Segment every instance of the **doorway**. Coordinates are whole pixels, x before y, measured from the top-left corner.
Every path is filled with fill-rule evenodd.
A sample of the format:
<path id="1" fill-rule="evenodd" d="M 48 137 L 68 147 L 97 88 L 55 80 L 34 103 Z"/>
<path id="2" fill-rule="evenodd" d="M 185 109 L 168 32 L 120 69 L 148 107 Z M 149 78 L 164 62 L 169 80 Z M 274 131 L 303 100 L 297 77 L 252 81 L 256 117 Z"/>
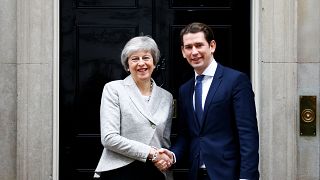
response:
<path id="1" fill-rule="evenodd" d="M 179 40 L 179 31 L 187 24 L 194 21 L 204 22 L 212 27 L 216 36 L 217 48 L 215 55 L 216 60 L 223 65 L 237 69 L 250 75 L 250 1 L 222 0 L 217 1 L 203 0 L 194 1 L 186 0 L 132 0 L 60 0 L 60 88 L 59 92 L 60 110 L 59 169 L 60 175 L 59 179 L 91 179 L 101 154 L 102 148 L 100 141 L 99 110 L 101 93 L 104 84 L 110 81 L 123 78 L 127 75 L 120 62 L 120 53 L 125 43 L 131 38 L 140 34 L 149 35 L 155 39 L 159 46 L 162 56 L 153 77 L 157 84 L 168 90 L 177 99 L 179 86 L 193 75 L 193 71 L 181 56 Z M 173 171 L 176 179 L 185 179 L 188 170 L 185 161 Z M 172 138 L 174 142 L 176 129 L 175 122 L 179 115 L 178 113 L 173 120 Z"/>

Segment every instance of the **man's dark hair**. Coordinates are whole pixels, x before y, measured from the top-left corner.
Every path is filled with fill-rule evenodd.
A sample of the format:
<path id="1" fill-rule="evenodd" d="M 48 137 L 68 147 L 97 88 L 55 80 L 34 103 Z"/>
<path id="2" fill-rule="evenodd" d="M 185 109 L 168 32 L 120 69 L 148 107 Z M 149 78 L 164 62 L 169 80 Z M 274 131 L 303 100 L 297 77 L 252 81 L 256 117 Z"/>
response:
<path id="1" fill-rule="evenodd" d="M 181 30 L 180 35 L 181 44 L 183 47 L 183 36 L 186 34 L 190 33 L 194 33 L 203 32 L 206 40 L 210 45 L 210 43 L 213 39 L 214 41 L 214 35 L 212 29 L 208 26 L 206 24 L 197 22 L 192 22 L 194 23 L 189 24 Z"/>

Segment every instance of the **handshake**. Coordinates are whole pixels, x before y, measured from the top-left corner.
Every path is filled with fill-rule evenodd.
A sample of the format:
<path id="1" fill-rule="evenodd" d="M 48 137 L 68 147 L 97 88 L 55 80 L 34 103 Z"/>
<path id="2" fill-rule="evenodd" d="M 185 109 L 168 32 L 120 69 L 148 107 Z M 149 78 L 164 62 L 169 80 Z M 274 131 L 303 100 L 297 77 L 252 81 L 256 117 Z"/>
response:
<path id="1" fill-rule="evenodd" d="M 153 147 L 150 151 L 149 156 L 149 158 L 160 171 L 166 171 L 169 167 L 170 169 L 171 165 L 175 163 L 174 160 L 174 154 L 170 151 L 166 149 L 163 148 L 157 149 Z"/>

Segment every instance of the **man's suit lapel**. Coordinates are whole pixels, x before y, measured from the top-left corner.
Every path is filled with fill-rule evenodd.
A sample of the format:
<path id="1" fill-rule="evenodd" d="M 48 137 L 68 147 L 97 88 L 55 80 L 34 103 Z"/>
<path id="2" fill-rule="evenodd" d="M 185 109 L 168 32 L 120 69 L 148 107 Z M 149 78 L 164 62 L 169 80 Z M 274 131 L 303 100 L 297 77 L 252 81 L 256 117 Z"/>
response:
<path id="1" fill-rule="evenodd" d="M 205 123 L 206 119 L 206 116 L 208 112 L 208 107 L 211 102 L 213 99 L 217 90 L 219 87 L 222 79 L 223 73 L 223 66 L 219 64 L 218 63 L 216 71 L 211 84 L 209 90 L 209 91 L 207 95 L 205 103 L 203 116 L 204 120 L 201 122 Z M 203 124 L 199 125 L 202 127 Z"/>
<path id="2" fill-rule="evenodd" d="M 150 105 L 146 105 L 146 103 L 142 97 L 141 99 L 141 94 L 132 77 L 130 76 L 128 76 L 128 77 L 124 79 L 124 83 L 125 87 L 129 87 L 126 89 L 130 98 L 132 102 L 136 107 L 140 113 L 144 116 L 150 121 L 155 124 L 157 124 L 153 119 L 152 117 L 151 110 L 155 108 L 155 102 L 154 104 L 155 98 L 153 97 L 151 97 L 149 104 Z M 154 88 L 153 91 L 157 91 L 157 88 Z M 156 93 L 157 92 L 152 92 L 152 94 Z M 156 86 L 155 84 L 154 82 L 154 86 Z M 154 96 L 153 94 L 152 96 Z"/>

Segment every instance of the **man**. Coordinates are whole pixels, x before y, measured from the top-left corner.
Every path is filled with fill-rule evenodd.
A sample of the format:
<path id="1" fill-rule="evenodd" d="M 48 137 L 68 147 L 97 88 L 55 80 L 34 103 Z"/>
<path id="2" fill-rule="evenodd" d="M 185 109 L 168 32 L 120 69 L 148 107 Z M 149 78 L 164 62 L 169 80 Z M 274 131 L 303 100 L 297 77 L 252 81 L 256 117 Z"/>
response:
<path id="1" fill-rule="evenodd" d="M 195 73 L 195 77 L 191 79 L 181 86 L 179 90 L 179 110 L 180 114 L 179 131 L 177 142 L 170 148 L 175 155 L 177 161 L 179 161 L 185 152 L 185 150 L 189 150 L 188 158 L 190 163 L 189 172 L 189 179 L 192 180 L 231 180 L 248 179 L 250 180 L 259 179 L 258 165 L 259 159 L 258 149 L 259 147 L 259 142 L 254 95 L 249 78 L 243 73 L 223 66 L 215 61 L 213 54 L 216 48 L 216 43 L 212 31 L 207 25 L 200 23 L 192 23 L 183 28 L 180 34 L 182 55 L 194 69 Z M 169 151 L 164 150 L 164 152 L 169 154 Z"/>

